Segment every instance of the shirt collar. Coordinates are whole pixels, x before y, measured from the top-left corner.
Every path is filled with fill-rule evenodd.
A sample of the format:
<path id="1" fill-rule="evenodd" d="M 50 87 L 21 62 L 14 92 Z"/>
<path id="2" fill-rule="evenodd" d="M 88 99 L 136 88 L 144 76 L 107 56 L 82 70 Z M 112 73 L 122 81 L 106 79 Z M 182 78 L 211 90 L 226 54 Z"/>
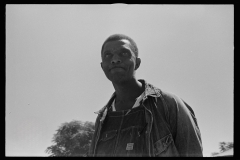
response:
<path id="1" fill-rule="evenodd" d="M 143 84 L 145 84 L 145 89 L 144 94 L 145 94 L 142 100 L 145 101 L 143 100 L 147 99 L 148 96 L 155 97 L 159 97 L 160 95 L 160 89 L 156 87 L 151 84 L 147 83 L 145 80 L 141 79 L 137 80 L 139 81 Z M 102 108 L 98 111 L 93 113 L 100 114 L 106 109 L 110 107 L 112 103 L 116 96 L 116 93 L 114 92 L 111 97 L 107 104 Z"/>

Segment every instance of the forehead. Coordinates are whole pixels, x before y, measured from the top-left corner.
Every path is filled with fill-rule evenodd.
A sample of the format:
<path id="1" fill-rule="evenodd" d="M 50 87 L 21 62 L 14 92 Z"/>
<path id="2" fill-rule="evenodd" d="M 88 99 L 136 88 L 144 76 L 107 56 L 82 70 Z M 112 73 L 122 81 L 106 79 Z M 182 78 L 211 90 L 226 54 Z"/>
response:
<path id="1" fill-rule="evenodd" d="M 105 44 L 103 50 L 103 52 L 108 50 L 109 51 L 113 51 L 113 52 L 120 49 L 124 48 L 128 49 L 132 51 L 131 47 L 132 49 L 132 47 L 131 43 L 127 40 L 125 39 L 121 39 L 123 40 L 110 41 L 106 43 Z"/>

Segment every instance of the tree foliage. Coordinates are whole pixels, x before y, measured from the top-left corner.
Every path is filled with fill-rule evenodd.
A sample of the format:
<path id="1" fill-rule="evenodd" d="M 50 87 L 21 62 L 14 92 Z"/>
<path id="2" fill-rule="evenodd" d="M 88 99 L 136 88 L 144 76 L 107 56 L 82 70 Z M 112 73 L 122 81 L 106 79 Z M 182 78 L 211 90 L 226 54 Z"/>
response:
<path id="1" fill-rule="evenodd" d="M 52 143 L 53 141 L 54 143 L 55 144 L 48 147 L 47 148 L 45 152 L 50 154 L 50 157 L 56 157 L 61 156 L 65 157 L 72 156 L 84 156 L 88 150 L 90 146 L 92 137 L 94 132 L 94 123 L 92 122 L 85 122 L 73 120 L 74 121 L 63 123 L 56 131 L 58 132 L 53 135 Z"/>
<path id="2" fill-rule="evenodd" d="M 213 152 L 211 155 L 213 156 L 228 150 L 232 148 L 234 148 L 234 143 L 232 142 L 220 142 L 219 145 L 220 152 L 219 153 L 217 152 Z"/>
<path id="3" fill-rule="evenodd" d="M 228 150 L 232 148 L 233 148 L 233 142 L 220 142 L 219 145 L 220 152 L 223 152 Z"/>

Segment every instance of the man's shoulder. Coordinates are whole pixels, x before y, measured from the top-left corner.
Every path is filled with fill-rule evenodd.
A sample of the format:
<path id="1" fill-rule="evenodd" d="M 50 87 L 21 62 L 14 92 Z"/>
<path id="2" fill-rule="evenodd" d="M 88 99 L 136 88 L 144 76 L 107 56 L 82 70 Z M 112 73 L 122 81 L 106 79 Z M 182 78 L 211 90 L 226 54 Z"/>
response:
<path id="1" fill-rule="evenodd" d="M 170 92 L 164 91 L 161 92 L 163 97 L 168 104 L 170 104 L 170 106 L 179 107 L 185 106 L 184 103 L 184 101 L 178 96 L 177 95 Z"/>
<path id="2" fill-rule="evenodd" d="M 179 104 L 177 104 L 179 100 L 178 96 L 174 94 L 171 92 L 165 91 L 161 91 L 161 94 L 164 101 L 166 102 L 168 109 L 172 109 L 174 108 L 176 109 L 178 105 Z"/>
<path id="3" fill-rule="evenodd" d="M 164 98 L 170 100 L 172 100 L 177 97 L 174 93 L 168 91 L 162 90 L 161 89 L 161 93 Z"/>
<path id="4" fill-rule="evenodd" d="M 167 103 L 170 106 L 167 106 L 171 109 L 175 108 L 176 109 L 179 111 L 179 110 L 183 111 L 187 112 L 185 111 L 190 111 L 190 114 L 191 112 L 194 116 L 195 115 L 193 110 L 190 105 L 189 105 L 182 99 L 178 96 L 170 92 L 163 91 L 161 92 L 164 99 Z"/>
<path id="5" fill-rule="evenodd" d="M 179 97 L 177 96 L 171 92 L 166 91 L 150 83 L 146 83 L 146 86 L 147 90 L 145 90 L 147 93 L 147 95 L 151 95 L 156 96 L 159 98 L 161 98 L 162 97 L 164 101 L 167 101 L 165 102 L 172 104 L 170 105 L 175 105 L 176 103 L 176 99 Z"/>
<path id="6" fill-rule="evenodd" d="M 159 89 L 161 88 L 155 87 L 153 84 L 152 86 L 154 87 L 155 91 L 159 92 L 158 93 L 159 98 L 161 95 L 164 99 L 164 100 L 170 103 L 174 103 L 176 100 L 176 98 L 177 96 L 171 92 L 165 90 Z"/>

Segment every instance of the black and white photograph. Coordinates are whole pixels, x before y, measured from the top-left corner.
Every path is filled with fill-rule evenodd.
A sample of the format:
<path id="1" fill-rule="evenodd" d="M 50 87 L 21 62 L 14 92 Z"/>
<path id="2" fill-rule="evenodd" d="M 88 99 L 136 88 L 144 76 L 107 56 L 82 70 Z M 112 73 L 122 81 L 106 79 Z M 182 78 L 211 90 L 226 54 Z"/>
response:
<path id="1" fill-rule="evenodd" d="M 234 121 L 233 117 L 234 73 L 234 4 L 139 4 L 113 3 L 111 4 L 5 4 L 5 57 L 6 61 L 5 74 L 5 157 L 11 157 L 234 157 Z"/>

